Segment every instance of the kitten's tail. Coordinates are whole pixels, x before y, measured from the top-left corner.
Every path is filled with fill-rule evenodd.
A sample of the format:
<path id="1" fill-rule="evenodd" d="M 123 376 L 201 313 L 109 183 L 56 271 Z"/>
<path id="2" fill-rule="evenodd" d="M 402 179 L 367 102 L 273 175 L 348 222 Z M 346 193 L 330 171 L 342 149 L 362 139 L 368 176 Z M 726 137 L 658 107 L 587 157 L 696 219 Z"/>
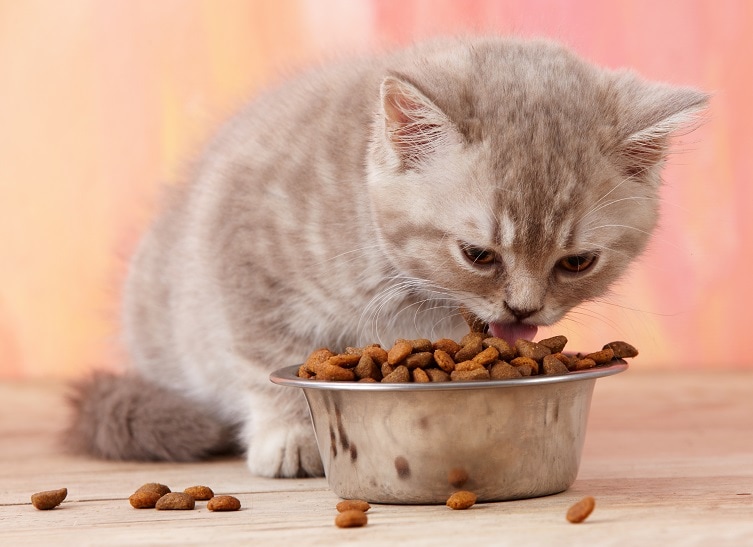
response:
<path id="1" fill-rule="evenodd" d="M 89 377 L 73 384 L 69 399 L 73 409 L 72 421 L 63 438 L 65 447 L 71 452 L 115 460 L 160 461 L 194 461 L 217 455 L 239 452 L 235 434 L 232 428 L 201 411 L 200 405 L 173 392 L 157 386 L 133 374 L 120 375 L 104 372 L 96 372 Z"/>

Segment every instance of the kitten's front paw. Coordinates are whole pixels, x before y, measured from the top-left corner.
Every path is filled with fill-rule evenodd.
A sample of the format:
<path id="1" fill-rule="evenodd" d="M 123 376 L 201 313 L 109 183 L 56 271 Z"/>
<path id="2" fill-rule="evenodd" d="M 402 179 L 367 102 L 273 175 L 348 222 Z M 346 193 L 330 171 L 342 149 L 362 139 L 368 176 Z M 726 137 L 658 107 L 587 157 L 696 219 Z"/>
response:
<path id="1" fill-rule="evenodd" d="M 279 478 L 302 477 L 310 476 L 315 477 L 324 475 L 323 467 L 312 428 L 310 424 L 297 424 L 291 425 L 280 422 L 266 425 L 256 430 L 250 444 L 247 455 L 247 465 L 253 474 L 262 476 Z"/>

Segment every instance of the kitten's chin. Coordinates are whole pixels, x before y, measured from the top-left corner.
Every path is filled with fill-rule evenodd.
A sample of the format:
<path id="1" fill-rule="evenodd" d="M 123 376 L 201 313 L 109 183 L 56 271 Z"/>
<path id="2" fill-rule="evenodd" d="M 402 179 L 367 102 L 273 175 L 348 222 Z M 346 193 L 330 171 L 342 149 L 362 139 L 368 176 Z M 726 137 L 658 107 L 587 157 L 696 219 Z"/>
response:
<path id="1" fill-rule="evenodd" d="M 495 337 L 504 339 L 508 344 L 513 345 L 519 339 L 532 340 L 537 333 L 538 327 L 517 322 L 513 323 L 505 323 L 493 322 L 489 324 L 489 332 Z"/>

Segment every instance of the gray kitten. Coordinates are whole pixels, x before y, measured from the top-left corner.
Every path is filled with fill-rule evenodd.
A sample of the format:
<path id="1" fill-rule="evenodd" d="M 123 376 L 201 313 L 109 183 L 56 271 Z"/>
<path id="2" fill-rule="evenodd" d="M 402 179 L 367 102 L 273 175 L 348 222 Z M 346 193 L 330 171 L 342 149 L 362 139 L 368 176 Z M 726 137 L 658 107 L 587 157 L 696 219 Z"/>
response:
<path id="1" fill-rule="evenodd" d="M 399 337 L 459 337 L 466 328 L 457 310 L 463 306 L 488 323 L 493 334 L 511 340 L 535 337 L 537 326 L 554 324 L 574 306 L 603 294 L 644 248 L 657 220 L 660 173 L 671 133 L 693 121 L 708 99 L 696 90 L 646 82 L 630 72 L 597 69 L 553 42 L 492 38 L 438 40 L 386 55 L 338 64 L 305 75 L 257 99 L 230 121 L 208 148 L 189 183 L 177 190 L 133 257 L 124 294 L 123 327 L 133 369 L 123 377 L 101 373 L 79 384 L 74 400 L 77 413 L 68 436 L 73 448 L 108 458 L 192 460 L 237 447 L 246 451 L 249 468 L 256 474 L 281 477 L 323 474 L 304 400 L 299 392 L 274 386 L 267 378 L 271 370 L 301 362 L 314 348 L 392 342 Z"/>

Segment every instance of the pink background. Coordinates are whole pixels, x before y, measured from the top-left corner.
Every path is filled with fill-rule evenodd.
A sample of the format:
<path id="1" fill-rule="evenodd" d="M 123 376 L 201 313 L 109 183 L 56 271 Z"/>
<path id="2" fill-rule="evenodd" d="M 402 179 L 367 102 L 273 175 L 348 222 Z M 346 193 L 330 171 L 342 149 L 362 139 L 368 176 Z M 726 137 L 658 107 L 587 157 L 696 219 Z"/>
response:
<path id="1" fill-rule="evenodd" d="M 630 66 L 650 78 L 696 86 L 714 93 L 707 124 L 684 140 L 665 174 L 662 228 L 648 253 L 606 302 L 591 304 L 553 330 L 567 334 L 573 348 L 594 349 L 615 338 L 631 341 L 642 350 L 635 367 L 753 367 L 753 354 L 747 344 L 753 322 L 753 194 L 753 2 L 742 0 L 421 1 L 297 0 L 245 1 L 183 0 L 0 0 L 0 377 L 70 377 L 92 367 L 115 366 L 118 360 L 116 315 L 124 262 L 152 214 L 160 186 L 180 180 L 185 165 L 214 127 L 260 87 L 294 69 L 328 57 L 411 41 L 434 34 L 490 30 L 527 36 L 548 36 L 564 41 L 587 58 L 610 67 Z"/>

